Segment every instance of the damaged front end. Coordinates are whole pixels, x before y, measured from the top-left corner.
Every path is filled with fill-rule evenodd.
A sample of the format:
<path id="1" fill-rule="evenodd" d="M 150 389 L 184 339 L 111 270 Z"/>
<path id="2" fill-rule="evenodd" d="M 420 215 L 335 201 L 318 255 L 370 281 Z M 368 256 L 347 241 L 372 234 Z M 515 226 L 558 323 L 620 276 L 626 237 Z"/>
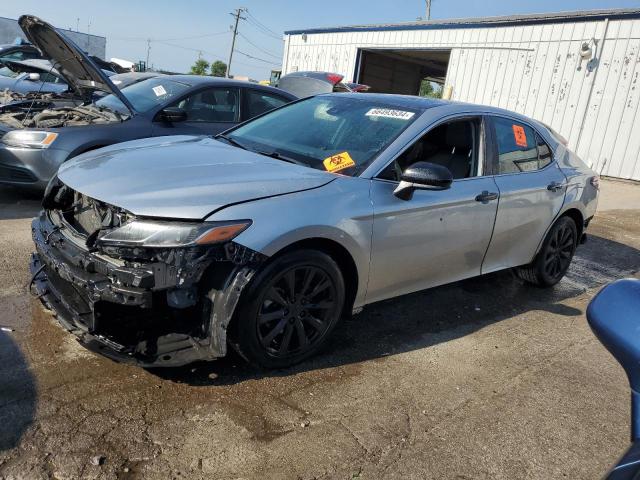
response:
<path id="1" fill-rule="evenodd" d="M 128 212 L 80 194 L 54 178 L 43 199 L 44 210 L 32 222 L 32 233 L 36 249 L 31 262 L 35 288 L 40 298 L 56 315 L 65 328 L 75 334 L 85 346 L 116 360 L 133 362 L 143 366 L 176 366 L 225 356 L 227 347 L 226 331 L 244 287 L 251 279 L 259 264 L 266 259 L 263 255 L 233 242 L 233 238 L 250 225 L 249 221 L 219 223 L 201 222 L 161 221 L 137 218 Z"/>

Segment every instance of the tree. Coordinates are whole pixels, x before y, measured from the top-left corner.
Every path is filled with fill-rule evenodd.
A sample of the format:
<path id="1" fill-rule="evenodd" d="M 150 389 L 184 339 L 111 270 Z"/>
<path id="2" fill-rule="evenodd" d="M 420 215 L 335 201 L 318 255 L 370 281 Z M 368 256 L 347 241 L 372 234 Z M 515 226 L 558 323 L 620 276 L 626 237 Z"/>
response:
<path id="1" fill-rule="evenodd" d="M 211 64 L 211 75 L 215 77 L 225 77 L 227 72 L 227 65 L 223 61 L 217 60 Z"/>
<path id="2" fill-rule="evenodd" d="M 443 89 L 441 85 L 435 83 L 425 79 L 423 79 L 421 83 L 420 88 L 419 95 L 425 97 L 437 98 L 441 98 L 442 96 Z"/>
<path id="3" fill-rule="evenodd" d="M 191 68 L 190 73 L 196 75 L 207 75 L 207 72 L 209 68 L 209 62 L 199 57 Z"/>

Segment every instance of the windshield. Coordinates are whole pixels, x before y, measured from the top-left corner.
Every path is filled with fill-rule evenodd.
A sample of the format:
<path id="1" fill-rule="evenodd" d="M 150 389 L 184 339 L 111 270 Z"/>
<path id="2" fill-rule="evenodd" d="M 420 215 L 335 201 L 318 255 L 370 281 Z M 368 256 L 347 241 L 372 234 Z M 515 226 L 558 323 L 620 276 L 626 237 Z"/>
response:
<path id="1" fill-rule="evenodd" d="M 403 131 L 422 113 L 417 109 L 391 105 L 365 96 L 358 98 L 345 94 L 313 97 L 281 108 L 256 119 L 232 131 L 226 136 L 239 145 L 258 152 L 282 157 L 318 169 L 354 176 L 361 172 Z"/>
<path id="2" fill-rule="evenodd" d="M 4 77 L 15 78 L 19 75 L 20 75 L 20 72 L 15 72 L 8 67 L 3 65 L 0 62 L 0 76 Z"/>
<path id="3" fill-rule="evenodd" d="M 191 86 L 164 78 L 151 78 L 141 82 L 133 84 L 121 89 L 122 92 L 132 105 L 137 112 L 143 113 L 175 97 L 180 95 Z M 102 98 L 96 102 L 96 106 L 107 108 L 114 111 L 128 115 L 129 111 L 119 98 L 113 94 L 109 94 Z"/>

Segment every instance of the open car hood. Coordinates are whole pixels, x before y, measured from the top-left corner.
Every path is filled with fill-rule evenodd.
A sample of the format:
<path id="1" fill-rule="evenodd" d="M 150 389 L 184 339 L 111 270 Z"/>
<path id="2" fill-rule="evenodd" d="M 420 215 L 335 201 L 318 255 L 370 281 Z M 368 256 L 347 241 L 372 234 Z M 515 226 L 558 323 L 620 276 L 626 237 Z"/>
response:
<path id="1" fill-rule="evenodd" d="M 134 113 L 133 107 L 119 89 L 114 85 L 100 68 L 72 41 L 48 23 L 34 16 L 24 15 L 19 18 L 18 22 L 28 40 L 40 50 L 45 57 L 49 59 L 60 74 L 67 82 L 71 89 L 75 90 L 83 99 L 90 100 L 92 92 L 97 90 L 113 94 L 123 102 L 132 113 Z"/>
<path id="2" fill-rule="evenodd" d="M 82 154 L 64 163 L 58 172 L 58 178 L 72 189 L 94 199 L 125 209 L 135 215 L 162 218 L 201 220 L 225 206 L 321 187 L 334 180 L 336 176 L 326 172 L 289 163 L 235 147 L 209 137 L 179 136 L 167 136 L 125 142 Z"/>

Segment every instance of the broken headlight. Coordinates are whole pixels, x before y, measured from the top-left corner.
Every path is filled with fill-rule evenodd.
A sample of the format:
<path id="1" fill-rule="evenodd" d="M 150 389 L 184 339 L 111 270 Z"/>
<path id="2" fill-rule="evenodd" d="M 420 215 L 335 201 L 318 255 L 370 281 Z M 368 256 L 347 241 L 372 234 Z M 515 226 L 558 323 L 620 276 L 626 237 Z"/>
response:
<path id="1" fill-rule="evenodd" d="M 234 238 L 251 225 L 251 220 L 246 220 L 223 222 L 187 223 L 179 222 L 168 222 L 140 220 L 134 220 L 99 237 L 96 243 L 106 246 L 148 247 L 163 248 L 171 248 L 213 244 L 228 241 Z"/>
<path id="2" fill-rule="evenodd" d="M 9 146 L 31 148 L 38 148 L 42 149 L 47 148 L 55 141 L 58 135 L 57 133 L 42 131 L 14 130 L 6 133 L 2 138 L 2 143 L 3 143 Z"/>

